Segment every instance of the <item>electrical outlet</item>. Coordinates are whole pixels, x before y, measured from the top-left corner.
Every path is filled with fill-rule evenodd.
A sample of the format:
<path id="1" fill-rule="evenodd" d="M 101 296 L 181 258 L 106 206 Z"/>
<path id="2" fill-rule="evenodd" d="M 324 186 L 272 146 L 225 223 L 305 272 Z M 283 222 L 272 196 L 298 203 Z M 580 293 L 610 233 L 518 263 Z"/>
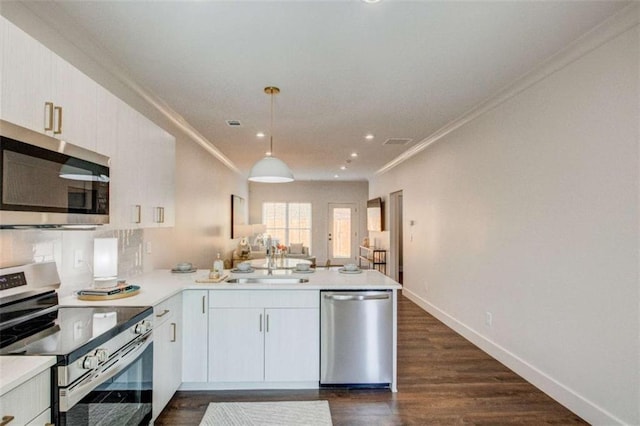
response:
<path id="1" fill-rule="evenodd" d="M 486 312 L 485 313 L 485 325 L 491 327 L 492 325 L 492 313 L 488 311 Z"/>
<path id="2" fill-rule="evenodd" d="M 74 250 L 74 258 L 73 265 L 74 269 L 77 269 L 81 267 L 83 262 L 84 262 L 84 254 L 82 250 L 78 249 Z"/>

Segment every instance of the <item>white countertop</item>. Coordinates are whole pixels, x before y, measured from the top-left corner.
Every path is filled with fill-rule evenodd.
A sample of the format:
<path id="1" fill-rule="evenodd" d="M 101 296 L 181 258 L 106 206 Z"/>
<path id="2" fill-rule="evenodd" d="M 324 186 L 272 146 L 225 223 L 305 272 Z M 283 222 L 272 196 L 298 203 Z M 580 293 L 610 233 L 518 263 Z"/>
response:
<path id="1" fill-rule="evenodd" d="M 0 395 L 3 395 L 23 383 L 50 367 L 54 365 L 56 361 L 56 357 L 52 356 L 0 356 Z"/>
<path id="2" fill-rule="evenodd" d="M 59 304 L 63 306 L 153 306 L 174 295 L 186 289 L 227 290 L 233 289 L 242 290 L 262 290 L 266 289 L 281 290 L 341 290 L 400 289 L 401 285 L 385 275 L 375 270 L 365 270 L 357 274 L 347 274 L 341 273 L 336 269 L 322 269 L 318 268 L 312 273 L 295 273 L 289 270 L 279 270 L 273 272 L 273 277 L 302 278 L 308 279 L 310 282 L 299 284 L 233 284 L 224 282 L 220 283 L 196 283 L 196 279 L 207 279 L 209 274 L 209 270 L 201 270 L 191 273 L 173 273 L 169 270 L 158 270 L 126 280 L 131 284 L 141 286 L 140 292 L 136 295 L 128 298 L 101 301 L 86 301 L 78 300 L 76 296 L 70 296 L 60 299 Z M 267 277 L 267 270 L 257 270 L 251 273 L 231 273 L 227 269 L 225 273 L 231 278 Z"/>
<path id="3" fill-rule="evenodd" d="M 104 301 L 83 301 L 74 296 L 63 297 L 59 302 L 60 306 L 153 306 L 185 290 L 195 289 L 216 290 L 263 290 L 267 289 L 278 290 L 345 290 L 400 289 L 401 285 L 378 271 L 366 270 L 356 274 L 344 274 L 335 269 L 319 269 L 311 273 L 295 273 L 289 270 L 278 270 L 273 272 L 273 277 L 300 278 L 308 279 L 308 283 L 294 284 L 233 284 L 224 282 L 218 283 L 196 283 L 196 279 L 207 279 L 209 274 L 209 270 L 201 270 L 191 273 L 173 273 L 169 270 L 159 270 L 129 279 L 128 283 L 142 287 L 137 295 L 127 298 Z M 56 357 L 24 356 L 1 356 L 0 361 L 0 396 L 55 364 Z M 231 278 L 267 277 L 267 270 L 259 270 L 249 273 L 232 273 L 228 269 L 224 272 Z"/>

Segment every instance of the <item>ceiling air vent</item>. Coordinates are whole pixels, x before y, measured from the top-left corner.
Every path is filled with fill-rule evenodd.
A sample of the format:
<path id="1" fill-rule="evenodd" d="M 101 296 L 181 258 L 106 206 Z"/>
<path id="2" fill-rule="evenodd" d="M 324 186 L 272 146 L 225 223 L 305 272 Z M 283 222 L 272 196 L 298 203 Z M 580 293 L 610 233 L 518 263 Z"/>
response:
<path id="1" fill-rule="evenodd" d="M 237 127 L 241 126 L 241 122 L 238 120 L 226 120 L 226 124 L 231 127 Z"/>
<path id="2" fill-rule="evenodd" d="M 411 142 L 414 139 L 408 138 L 389 138 L 382 144 L 385 145 L 405 145 Z"/>

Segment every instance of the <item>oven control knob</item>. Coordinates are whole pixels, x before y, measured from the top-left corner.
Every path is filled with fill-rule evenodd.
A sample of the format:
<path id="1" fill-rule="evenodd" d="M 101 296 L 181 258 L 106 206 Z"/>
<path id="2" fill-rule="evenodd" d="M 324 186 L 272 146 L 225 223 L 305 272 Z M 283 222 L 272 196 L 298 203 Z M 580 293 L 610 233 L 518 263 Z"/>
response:
<path id="1" fill-rule="evenodd" d="M 107 360 L 109 356 L 109 353 L 107 349 L 103 349 L 101 348 L 96 350 L 95 355 L 99 362 L 103 362 Z"/>
<path id="2" fill-rule="evenodd" d="M 136 325 L 134 330 L 135 334 L 143 334 L 151 330 L 151 322 L 146 320 L 143 321 Z"/>
<path id="3" fill-rule="evenodd" d="M 97 357 L 96 356 L 88 355 L 83 360 L 82 364 L 82 368 L 89 370 L 97 368 L 99 362 Z"/>

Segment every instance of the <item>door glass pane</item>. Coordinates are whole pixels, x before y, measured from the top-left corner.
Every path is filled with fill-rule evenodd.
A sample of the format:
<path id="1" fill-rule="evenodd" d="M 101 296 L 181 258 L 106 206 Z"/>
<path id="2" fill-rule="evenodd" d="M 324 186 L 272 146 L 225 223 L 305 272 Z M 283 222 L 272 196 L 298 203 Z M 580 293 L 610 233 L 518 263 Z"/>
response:
<path id="1" fill-rule="evenodd" d="M 333 208 L 333 229 L 332 242 L 333 258 L 351 258 L 351 208 Z"/>

